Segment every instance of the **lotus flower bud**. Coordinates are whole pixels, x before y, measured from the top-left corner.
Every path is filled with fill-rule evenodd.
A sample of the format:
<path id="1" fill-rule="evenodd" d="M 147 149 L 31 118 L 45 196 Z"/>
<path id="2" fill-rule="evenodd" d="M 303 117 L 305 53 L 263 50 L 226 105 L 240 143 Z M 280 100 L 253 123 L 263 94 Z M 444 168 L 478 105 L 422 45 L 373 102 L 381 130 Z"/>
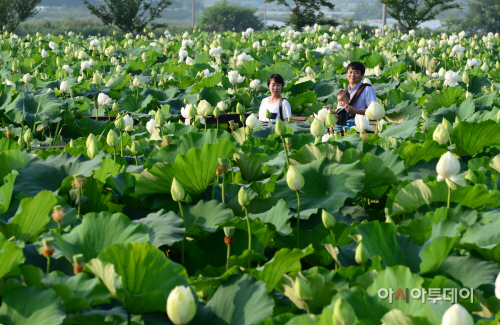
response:
<path id="1" fill-rule="evenodd" d="M 68 144 L 69 147 L 72 147 L 76 148 L 78 146 L 75 140 L 73 139 L 72 138 Z"/>
<path id="2" fill-rule="evenodd" d="M 481 70 L 485 72 L 488 72 L 489 70 L 489 68 L 486 62 L 485 61 L 481 67 Z"/>
<path id="3" fill-rule="evenodd" d="M 115 101 L 112 106 L 112 110 L 115 112 L 118 112 L 119 108 L 118 105 L 119 104 Z"/>
<path id="4" fill-rule="evenodd" d="M 266 110 L 266 117 L 267 119 L 271 119 L 272 116 L 270 111 L 268 110 Z"/>
<path id="5" fill-rule="evenodd" d="M 26 83 L 30 83 L 32 79 L 30 74 L 28 73 L 23 76 L 23 81 Z"/>
<path id="6" fill-rule="evenodd" d="M 448 132 L 446 128 L 441 124 L 439 124 L 435 130 L 433 134 L 433 140 L 439 143 L 439 144 L 443 144 L 448 142 L 450 137 Z"/>
<path id="7" fill-rule="evenodd" d="M 464 72 L 462 76 L 462 80 L 467 86 L 469 83 L 469 76 L 467 72 Z"/>
<path id="8" fill-rule="evenodd" d="M 290 166 L 287 173 L 286 180 L 289 187 L 292 191 L 294 191 L 299 192 L 303 187 L 305 183 L 304 176 L 303 178 L 302 174 L 297 171 L 295 167 L 291 166 Z"/>
<path id="9" fill-rule="evenodd" d="M 129 132 L 133 131 L 134 127 L 134 122 L 131 116 L 130 115 L 126 115 L 122 117 L 125 124 L 124 130 L 127 132 Z"/>
<path id="10" fill-rule="evenodd" d="M 110 147 L 114 147 L 118 145 L 119 139 L 119 138 L 115 131 L 114 130 L 110 130 L 108 133 L 107 138 L 107 143 Z"/>
<path id="11" fill-rule="evenodd" d="M 379 66 L 377 65 L 374 69 L 374 73 L 378 78 L 381 74 L 381 70 Z"/>
<path id="12" fill-rule="evenodd" d="M 192 104 L 187 104 L 186 107 L 186 109 L 188 113 L 189 118 L 192 119 L 196 117 L 197 112 L 196 107 Z"/>
<path id="13" fill-rule="evenodd" d="M 140 143 L 137 141 L 132 141 L 132 143 L 130 149 L 132 153 L 134 156 L 138 155 L 139 152 L 141 147 Z"/>
<path id="14" fill-rule="evenodd" d="M 236 113 L 241 115 L 245 113 L 246 111 L 245 107 L 240 103 L 237 103 L 236 108 Z"/>
<path id="15" fill-rule="evenodd" d="M 326 133 L 326 130 L 324 124 L 317 118 L 312 121 L 310 129 L 311 134 L 315 136 L 316 138 L 321 137 Z"/>
<path id="16" fill-rule="evenodd" d="M 377 102 L 372 102 L 368 107 L 366 111 L 365 110 L 365 115 L 368 119 L 373 120 L 379 120 L 385 117 L 385 111 L 384 107 Z"/>
<path id="17" fill-rule="evenodd" d="M 363 243 L 364 242 L 360 241 L 357 246 L 355 253 L 355 261 L 359 264 L 364 264 L 368 262 L 369 258 L 368 252 L 366 250 L 363 245 Z"/>
<path id="18" fill-rule="evenodd" d="M 262 122 L 252 113 L 247 118 L 245 123 L 251 130 L 256 131 L 260 130 L 262 126 Z"/>
<path id="19" fill-rule="evenodd" d="M 242 207 L 244 209 L 249 205 L 250 201 L 250 197 L 248 193 L 244 188 L 245 187 L 241 187 L 238 193 L 238 201 L 239 203 Z"/>
<path id="20" fill-rule="evenodd" d="M 164 114 L 162 113 L 160 109 L 158 109 L 155 115 L 155 122 L 161 127 L 163 127 L 165 125 L 166 121 Z"/>
<path id="21" fill-rule="evenodd" d="M 48 257 L 52 256 L 55 249 L 52 247 L 54 239 L 53 237 L 50 237 L 42 239 L 43 245 L 44 245 L 40 250 L 43 256 Z"/>
<path id="22" fill-rule="evenodd" d="M 182 201 L 184 200 L 186 195 L 185 191 L 179 181 L 174 177 L 172 182 L 171 189 L 171 194 L 174 201 Z"/>
<path id="23" fill-rule="evenodd" d="M 332 325 L 347 325 L 356 323 L 356 318 L 355 313 L 351 306 L 342 299 L 344 298 L 339 298 L 336 302 L 334 306 L 332 318 Z"/>
<path id="24" fill-rule="evenodd" d="M 279 118 L 277 118 L 276 121 L 275 128 L 275 132 L 278 136 L 283 137 L 286 135 L 286 126 L 284 122 Z"/>
<path id="25" fill-rule="evenodd" d="M 139 87 L 141 83 L 139 79 L 138 79 L 136 76 L 132 82 L 132 85 L 135 87 Z"/>
<path id="26" fill-rule="evenodd" d="M 364 115 L 356 114 L 355 119 L 355 123 L 358 131 L 363 131 L 370 130 L 372 129 L 372 125 L 371 127 L 368 117 Z"/>
<path id="27" fill-rule="evenodd" d="M 33 137 L 31 129 L 28 128 L 26 132 L 24 134 L 24 141 L 27 143 L 31 143 L 33 141 Z"/>
<path id="28" fill-rule="evenodd" d="M 456 303 L 449 308 L 444 314 L 442 320 L 442 325 L 473 325 L 474 323 L 472 316 L 468 312 L 465 308 L 460 305 L 461 304 Z"/>
<path id="29" fill-rule="evenodd" d="M 214 109 L 212 115 L 213 113 L 214 117 L 218 118 L 221 114 L 221 111 L 217 105 Z"/>
<path id="30" fill-rule="evenodd" d="M 451 137 L 452 130 L 453 132 L 453 127 L 451 123 L 444 117 L 443 116 L 442 122 L 441 124 L 445 127 L 448 132 L 448 133 Z"/>
<path id="31" fill-rule="evenodd" d="M 212 109 L 210 103 L 209 103 L 205 100 L 201 100 L 198 105 L 197 110 L 198 115 L 204 118 L 205 118 L 210 114 L 212 113 Z"/>
<path id="32" fill-rule="evenodd" d="M 99 152 L 98 143 L 93 134 L 90 134 L 94 137 L 89 136 L 88 140 L 87 141 L 87 154 L 90 159 L 93 159 Z M 90 138 L 90 142 L 89 140 Z"/>
<path id="33" fill-rule="evenodd" d="M 294 287 L 294 293 L 296 298 L 304 301 L 313 299 L 312 292 L 312 291 L 308 283 L 302 277 L 300 273 L 297 276 L 295 280 Z"/>
<path id="34" fill-rule="evenodd" d="M 336 117 L 329 111 L 326 116 L 325 121 L 325 123 L 327 127 L 334 127 L 336 125 L 337 121 Z"/>
<path id="35" fill-rule="evenodd" d="M 322 220 L 325 227 L 325 228 L 330 229 L 331 229 L 335 226 L 336 222 L 336 220 L 334 216 L 329 213 L 324 208 L 322 211 Z"/>
<path id="36" fill-rule="evenodd" d="M 61 205 L 57 205 L 53 207 L 53 211 L 51 216 L 54 221 L 58 223 L 62 222 L 63 219 L 65 215 L 64 208 L 63 209 Z"/>
<path id="37" fill-rule="evenodd" d="M 194 299 L 193 295 L 189 287 L 181 286 L 176 286 L 171 292 L 168 297 L 167 302 L 167 314 L 171 321 L 176 325 L 184 325 L 189 323 L 194 317 L 196 313 L 196 303 Z"/>
<path id="38" fill-rule="evenodd" d="M 305 70 L 306 74 L 307 74 L 311 75 L 315 73 L 314 72 L 313 70 L 309 65 L 308 68 L 307 66 Z"/>
<path id="39" fill-rule="evenodd" d="M 247 125 L 248 126 L 245 126 L 244 130 L 245 134 L 247 137 L 251 137 L 253 136 L 253 132 L 251 128 Z"/>
<path id="40" fill-rule="evenodd" d="M 219 111 L 225 111 L 227 108 L 227 104 L 225 102 L 221 101 L 217 103 L 217 107 L 221 110 Z"/>

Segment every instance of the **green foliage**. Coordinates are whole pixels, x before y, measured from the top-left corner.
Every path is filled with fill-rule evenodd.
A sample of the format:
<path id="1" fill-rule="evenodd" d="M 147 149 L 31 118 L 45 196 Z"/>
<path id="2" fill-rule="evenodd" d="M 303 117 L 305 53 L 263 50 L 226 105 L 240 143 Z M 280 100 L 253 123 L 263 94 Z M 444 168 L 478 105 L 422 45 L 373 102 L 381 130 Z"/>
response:
<path id="1" fill-rule="evenodd" d="M 447 9 L 461 8 L 463 4 L 454 3 L 454 0 L 432 0 L 423 2 L 416 0 L 381 0 L 382 3 L 386 4 L 388 13 L 407 31 L 416 29 L 420 23 L 430 20 L 435 19 L 438 14 Z"/>
<path id="2" fill-rule="evenodd" d="M 294 27 L 295 30 L 300 30 L 307 25 L 312 25 L 316 24 L 325 25 L 336 26 L 339 24 L 336 20 L 329 18 L 325 18 L 321 8 L 324 7 L 333 10 L 335 6 L 330 2 L 326 0 L 295 0 L 291 3 L 285 0 L 264 0 L 269 3 L 275 2 L 279 5 L 284 5 L 290 10 L 291 14 L 289 18 L 285 21 L 287 25 Z"/>
<path id="3" fill-rule="evenodd" d="M 7 29 L 8 31 L 12 32 L 23 22 L 37 14 L 36 6 L 42 2 L 42 0 L 4 0 L 0 2 L 0 26 Z"/>
<path id="4" fill-rule="evenodd" d="M 161 17 L 162 11 L 172 3 L 168 0 L 161 0 L 156 2 L 145 0 L 104 0 L 99 6 L 93 5 L 89 0 L 83 0 L 92 14 L 96 16 L 106 25 L 123 32 L 133 32 L 137 33 L 142 31 L 150 23 L 152 23 L 152 28 L 160 27 L 164 27 L 164 24 L 157 24 L 153 23 L 157 18 Z"/>
<path id="5" fill-rule="evenodd" d="M 244 31 L 248 28 L 252 28 L 255 30 L 261 30 L 264 26 L 262 21 L 255 16 L 256 10 L 248 7 L 233 5 L 228 5 L 225 0 L 213 6 L 206 8 L 199 20 L 199 26 L 202 30 L 222 32 L 234 29 L 235 32 L 239 32 Z"/>

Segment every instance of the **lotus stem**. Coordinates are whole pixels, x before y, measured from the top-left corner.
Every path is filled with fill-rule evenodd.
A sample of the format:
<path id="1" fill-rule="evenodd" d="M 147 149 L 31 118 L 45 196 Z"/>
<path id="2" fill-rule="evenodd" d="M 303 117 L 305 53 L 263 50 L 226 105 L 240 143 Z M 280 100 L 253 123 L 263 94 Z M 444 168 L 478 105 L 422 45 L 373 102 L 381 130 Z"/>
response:
<path id="1" fill-rule="evenodd" d="M 116 148 L 117 147 L 113 146 L 114 154 L 114 162 L 116 162 Z"/>
<path id="2" fill-rule="evenodd" d="M 216 121 L 216 127 L 218 131 L 219 128 L 219 120 L 217 116 Z"/>
<path id="3" fill-rule="evenodd" d="M 140 165 L 138 163 L 137 155 L 133 156 L 135 157 L 136 166 Z"/>
<path id="4" fill-rule="evenodd" d="M 287 170 L 290 165 L 288 154 L 288 149 L 285 143 L 284 137 L 282 135 L 281 138 L 285 152 L 286 156 L 286 162 Z"/>
<path id="5" fill-rule="evenodd" d="M 450 209 L 451 193 L 451 189 L 448 185 L 448 191 L 447 208 L 447 220 L 449 219 Z"/>
<path id="6" fill-rule="evenodd" d="M 221 187 L 222 193 L 222 203 L 225 203 L 225 173 L 222 173 L 222 183 Z"/>
<path id="7" fill-rule="evenodd" d="M 123 157 L 123 133 L 124 132 L 120 131 L 120 137 L 121 153 L 121 157 Z"/>
<path id="8" fill-rule="evenodd" d="M 303 302 L 305 306 L 307 313 L 310 314 L 310 311 L 306 301 L 304 299 Z"/>
<path id="9" fill-rule="evenodd" d="M 78 214 L 80 217 L 81 213 L 81 196 L 82 192 L 81 188 L 79 189 L 78 190 Z"/>
<path id="10" fill-rule="evenodd" d="M 47 266 L 46 273 L 49 274 L 50 272 L 50 260 L 51 260 L 50 256 L 47 256 Z"/>
<path id="11" fill-rule="evenodd" d="M 231 161 L 232 160 L 229 160 L 229 164 L 231 169 L 232 179 L 231 183 L 234 183 L 235 179 L 233 168 Z"/>
<path id="12" fill-rule="evenodd" d="M 227 247 L 227 257 L 226 268 L 226 272 L 227 272 L 229 268 L 230 256 L 230 246 L 232 245 L 228 244 Z"/>
<path id="13" fill-rule="evenodd" d="M 184 260 L 185 242 L 185 235 L 183 235 L 183 237 L 181 245 L 181 265 L 184 265 Z M 183 221 L 183 226 L 186 232 L 186 230 L 185 220 L 182 208 L 182 205 L 180 201 L 178 201 L 179 206 L 179 210 Z"/>
<path id="14" fill-rule="evenodd" d="M 248 235 L 248 244 L 249 256 L 248 265 L 248 269 L 250 269 L 251 265 L 251 230 L 250 223 L 249 219 L 248 210 L 247 208 L 244 208 L 247 221 Z"/>
<path id="15" fill-rule="evenodd" d="M 297 248 L 301 249 L 300 248 L 300 236 L 299 238 L 300 230 L 300 198 L 299 191 L 296 191 L 297 198 L 298 204 L 298 208 L 297 225 Z"/>
<path id="16" fill-rule="evenodd" d="M 57 136 L 58 133 L 61 121 L 60 115 L 59 117 L 60 118 L 59 120 L 57 124 L 57 125 L 54 138 L 52 142 L 55 147 L 57 139 L 58 134 Z"/>
<path id="17" fill-rule="evenodd" d="M 61 222 L 58 222 L 58 227 L 59 233 L 61 236 Z"/>

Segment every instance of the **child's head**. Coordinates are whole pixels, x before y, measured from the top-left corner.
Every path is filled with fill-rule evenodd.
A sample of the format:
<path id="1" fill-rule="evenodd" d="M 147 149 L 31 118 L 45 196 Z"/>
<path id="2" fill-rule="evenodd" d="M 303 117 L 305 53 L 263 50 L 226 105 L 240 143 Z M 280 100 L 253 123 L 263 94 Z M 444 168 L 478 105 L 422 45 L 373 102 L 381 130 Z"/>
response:
<path id="1" fill-rule="evenodd" d="M 341 91 L 340 91 L 337 96 L 338 102 L 340 107 L 344 107 L 348 104 L 350 100 L 350 96 L 348 91 L 345 89 Z"/>

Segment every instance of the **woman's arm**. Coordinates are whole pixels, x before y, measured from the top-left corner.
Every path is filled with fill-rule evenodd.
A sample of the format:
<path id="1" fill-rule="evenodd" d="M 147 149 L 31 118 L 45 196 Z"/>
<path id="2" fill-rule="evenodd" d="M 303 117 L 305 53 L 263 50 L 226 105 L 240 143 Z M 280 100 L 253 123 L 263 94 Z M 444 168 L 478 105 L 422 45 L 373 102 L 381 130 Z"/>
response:
<path id="1" fill-rule="evenodd" d="M 265 103 L 264 105 L 264 101 L 267 100 L 264 98 L 261 102 L 259 110 L 259 120 L 261 121 L 268 122 L 268 120 L 266 116 L 266 111 L 267 109 Z"/>

